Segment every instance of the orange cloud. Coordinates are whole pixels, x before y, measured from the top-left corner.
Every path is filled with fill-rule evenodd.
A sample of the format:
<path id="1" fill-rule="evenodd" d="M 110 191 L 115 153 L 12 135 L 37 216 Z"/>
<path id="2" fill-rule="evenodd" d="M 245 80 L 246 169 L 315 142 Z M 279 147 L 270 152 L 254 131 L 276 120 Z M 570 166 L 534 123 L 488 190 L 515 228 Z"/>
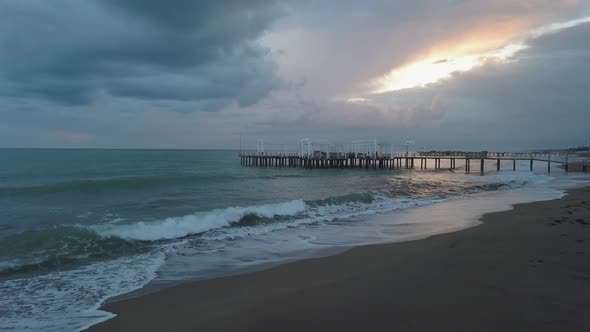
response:
<path id="1" fill-rule="evenodd" d="M 448 78 L 455 72 L 468 71 L 489 61 L 508 61 L 517 52 L 527 47 L 524 41 L 535 32 L 542 34 L 558 29 L 563 26 L 575 25 L 587 20 L 588 18 L 577 19 L 556 24 L 542 25 L 539 18 L 532 15 L 528 17 L 499 19 L 479 21 L 466 31 L 444 40 L 437 41 L 430 47 L 414 54 L 403 64 L 394 68 L 387 73 L 375 79 L 369 84 L 373 92 L 379 93 L 422 86 Z"/>

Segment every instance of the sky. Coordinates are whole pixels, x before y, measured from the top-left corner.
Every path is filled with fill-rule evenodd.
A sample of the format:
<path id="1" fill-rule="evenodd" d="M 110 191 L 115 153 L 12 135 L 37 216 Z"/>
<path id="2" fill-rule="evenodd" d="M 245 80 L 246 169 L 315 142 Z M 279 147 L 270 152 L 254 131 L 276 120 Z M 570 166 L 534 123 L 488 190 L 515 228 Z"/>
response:
<path id="1" fill-rule="evenodd" d="M 429 0 L 407 1 L 379 0 L 272 0 L 166 1 L 152 0 L 3 0 L 0 4 L 0 147 L 121 148 L 203 148 L 220 149 L 255 148 L 257 139 L 264 139 L 266 149 L 295 148 L 301 138 L 346 143 L 356 139 L 371 139 L 400 145 L 410 139 L 422 148 L 491 150 L 568 147 L 590 145 L 590 0 Z"/>

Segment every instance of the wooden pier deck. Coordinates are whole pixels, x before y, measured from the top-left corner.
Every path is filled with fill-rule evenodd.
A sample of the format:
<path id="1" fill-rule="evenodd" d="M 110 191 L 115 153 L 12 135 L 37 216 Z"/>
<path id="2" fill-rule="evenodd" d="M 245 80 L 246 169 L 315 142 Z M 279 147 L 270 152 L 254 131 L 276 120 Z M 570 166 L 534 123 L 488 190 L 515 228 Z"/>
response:
<path id="1" fill-rule="evenodd" d="M 316 168 L 349 168 L 372 169 L 419 169 L 445 169 L 454 170 L 459 168 L 470 174 L 473 165 L 476 171 L 484 173 L 486 162 L 496 162 L 496 171 L 500 170 L 502 164 L 510 163 L 512 170 L 517 171 L 517 161 L 529 161 L 528 169 L 532 172 L 535 161 L 546 164 L 547 173 L 551 173 L 552 165 L 562 166 L 565 172 L 568 172 L 568 156 L 563 154 L 499 152 L 443 152 L 431 151 L 429 152 L 384 154 L 325 153 L 320 156 L 304 156 L 294 153 L 277 153 L 273 154 L 257 153 L 240 153 L 240 162 L 242 166 L 257 167 L 286 167 L 311 169 Z M 446 165 L 442 166 L 443 160 Z"/>

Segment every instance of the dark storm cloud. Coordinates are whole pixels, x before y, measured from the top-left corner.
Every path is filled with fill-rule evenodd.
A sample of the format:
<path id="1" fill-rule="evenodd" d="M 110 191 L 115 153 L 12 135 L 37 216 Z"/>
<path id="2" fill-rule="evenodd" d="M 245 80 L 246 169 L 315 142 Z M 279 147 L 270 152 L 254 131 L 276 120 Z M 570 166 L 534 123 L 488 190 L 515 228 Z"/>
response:
<path id="1" fill-rule="evenodd" d="M 1 0 L 0 5 L 0 146 L 163 147 L 238 148 L 242 134 L 251 138 L 254 146 L 257 138 L 289 144 L 306 137 L 344 142 L 354 139 L 378 137 L 398 143 L 413 139 L 421 146 L 441 146 L 480 149 L 493 149 L 577 145 L 581 136 L 587 144 L 590 103 L 590 72 L 587 37 L 590 33 L 587 24 L 525 41 L 529 48 L 516 54 L 513 61 L 491 62 L 429 86 L 374 94 L 372 82 L 394 69 L 424 58 L 437 63 L 453 62 L 454 52 L 465 46 L 483 46 L 482 52 L 519 42 L 533 29 L 590 15 L 590 9 L 584 1 L 558 0 L 515 1 L 511 0 L 469 1 L 445 0 L 403 1 L 377 0 L 335 0 L 282 2 L 249 0 L 188 1 L 126 0 Z"/>
<path id="2" fill-rule="evenodd" d="M 544 55 L 545 53 L 565 55 L 563 52 L 571 52 L 572 55 L 582 55 L 583 52 L 587 56 L 590 51 L 590 43 L 586 42 L 590 34 L 590 23 L 584 23 L 568 28 L 563 29 L 552 33 L 548 33 L 537 38 L 532 39 L 528 43 L 531 47 L 523 52 L 526 55 Z"/>
<path id="3" fill-rule="evenodd" d="M 53 1 L 9 0 L 0 3 L 0 94 L 13 97 L 30 97 L 47 99 L 66 104 L 88 104 L 101 94 L 144 99 L 212 101 L 220 105 L 234 101 L 243 106 L 255 103 L 279 83 L 275 75 L 275 66 L 268 55 L 268 51 L 255 41 L 280 14 L 280 7 L 273 1 L 200 1 L 180 0 L 173 3 L 153 0 L 99 0 L 89 1 L 57 0 Z"/>

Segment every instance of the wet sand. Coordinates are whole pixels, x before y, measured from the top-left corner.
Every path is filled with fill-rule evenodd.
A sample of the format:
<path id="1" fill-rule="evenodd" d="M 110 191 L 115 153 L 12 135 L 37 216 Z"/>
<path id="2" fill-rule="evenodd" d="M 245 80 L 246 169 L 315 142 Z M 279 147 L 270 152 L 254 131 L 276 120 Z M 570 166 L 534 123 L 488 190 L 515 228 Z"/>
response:
<path id="1" fill-rule="evenodd" d="M 338 255 L 295 262 L 258 272 L 179 285 L 159 292 L 106 305 L 103 309 L 118 314 L 115 318 L 92 327 L 90 331 L 404 331 L 590 331 L 590 187 L 572 190 L 563 199 L 517 205 L 513 210 L 488 214 L 482 218 L 483 224 L 461 231 L 409 242 L 358 247 Z"/>

